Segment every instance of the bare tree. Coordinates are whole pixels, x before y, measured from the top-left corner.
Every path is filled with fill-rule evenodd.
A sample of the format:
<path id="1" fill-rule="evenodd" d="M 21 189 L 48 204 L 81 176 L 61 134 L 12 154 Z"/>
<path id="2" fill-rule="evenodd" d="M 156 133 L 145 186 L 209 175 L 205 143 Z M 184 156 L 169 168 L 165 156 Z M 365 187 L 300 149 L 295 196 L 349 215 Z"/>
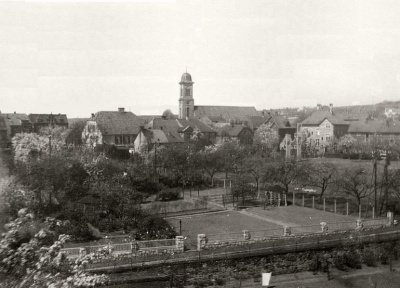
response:
<path id="1" fill-rule="evenodd" d="M 306 184 L 321 189 L 320 196 L 321 200 L 324 194 L 324 193 L 330 185 L 334 184 L 336 180 L 337 170 L 333 164 L 325 162 L 318 162 L 309 167 Z"/>
<path id="2" fill-rule="evenodd" d="M 371 182 L 371 179 L 367 172 L 361 166 L 355 169 L 345 169 L 342 174 L 340 180 L 340 186 L 343 192 L 349 196 L 354 197 L 357 201 L 358 205 L 361 205 L 361 199 L 366 198 L 371 194 L 373 190 L 373 186 Z"/>

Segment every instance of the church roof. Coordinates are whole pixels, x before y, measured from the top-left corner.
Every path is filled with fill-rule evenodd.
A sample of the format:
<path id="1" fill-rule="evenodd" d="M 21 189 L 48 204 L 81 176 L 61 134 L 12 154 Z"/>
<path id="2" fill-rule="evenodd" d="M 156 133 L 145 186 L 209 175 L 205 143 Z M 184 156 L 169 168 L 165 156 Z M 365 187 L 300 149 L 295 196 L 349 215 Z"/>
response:
<path id="1" fill-rule="evenodd" d="M 183 74 L 181 78 L 181 84 L 182 82 L 185 83 L 192 83 L 192 78 L 190 74 L 186 72 L 186 73 Z"/>
<path id="2" fill-rule="evenodd" d="M 201 133 L 215 133 L 216 131 L 210 127 L 201 122 L 200 120 L 192 118 L 188 119 L 169 119 L 163 120 L 165 119 L 154 118 L 147 126 L 148 128 L 155 129 L 162 129 L 163 131 L 174 132 L 183 132 L 187 127 L 191 127 L 194 130 L 198 129 Z"/>
<path id="3" fill-rule="evenodd" d="M 118 111 L 101 111 L 96 113 L 94 119 L 99 127 L 100 131 L 104 134 L 113 135 L 137 135 L 140 130 L 140 126 L 144 124 L 143 120 L 142 120 L 133 113 L 132 112 Z"/>
<path id="4" fill-rule="evenodd" d="M 255 108 L 256 107 L 251 107 L 229 106 L 194 106 L 194 113 L 196 117 L 200 118 L 205 115 L 209 117 L 222 117 L 227 123 L 231 120 L 248 121 L 247 116 L 260 116 Z"/>

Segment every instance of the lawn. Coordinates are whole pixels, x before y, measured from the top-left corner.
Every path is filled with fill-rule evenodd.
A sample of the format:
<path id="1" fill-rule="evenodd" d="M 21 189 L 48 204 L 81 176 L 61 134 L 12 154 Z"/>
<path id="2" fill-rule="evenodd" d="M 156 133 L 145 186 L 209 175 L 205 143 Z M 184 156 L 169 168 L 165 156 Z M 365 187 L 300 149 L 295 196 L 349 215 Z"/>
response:
<path id="1" fill-rule="evenodd" d="M 293 224 L 301 226 L 318 225 L 322 222 L 332 223 L 333 222 L 343 222 L 356 221 L 356 217 L 337 214 L 329 212 L 325 212 L 317 209 L 305 208 L 297 206 L 289 206 L 285 207 L 271 207 L 264 210 L 263 207 L 258 207 L 248 208 L 247 210 L 248 212 L 268 218 L 276 219 L 275 220 L 287 223 L 289 226 Z"/>
<path id="2" fill-rule="evenodd" d="M 224 234 L 228 235 L 234 233 L 242 233 L 242 230 L 248 230 L 252 231 L 274 229 L 282 228 L 282 226 L 242 214 L 236 211 L 226 211 L 222 212 L 189 216 L 169 218 L 170 223 L 174 225 L 179 232 L 179 218 L 182 222 L 182 235 L 188 237 L 186 241 L 190 249 L 197 249 L 197 234 L 204 234 L 208 235 L 213 234 Z"/>

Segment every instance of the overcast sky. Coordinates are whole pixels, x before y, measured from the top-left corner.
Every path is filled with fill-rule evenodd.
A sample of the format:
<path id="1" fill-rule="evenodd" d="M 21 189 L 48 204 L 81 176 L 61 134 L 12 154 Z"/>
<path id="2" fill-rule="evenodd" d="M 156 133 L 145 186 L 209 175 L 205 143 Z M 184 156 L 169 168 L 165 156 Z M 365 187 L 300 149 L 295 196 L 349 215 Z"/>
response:
<path id="1" fill-rule="evenodd" d="M 370 0 L 243 0 L 209 1 L 191 0 L 162 3 L 142 0 L 142 3 L 46 3 L 0 2 L 0 110 L 4 112 L 43 113 L 65 113 L 70 117 L 88 117 L 93 112 L 123 107 L 137 114 L 161 114 L 166 107 L 178 113 L 179 81 L 186 68 L 193 78 L 195 105 L 233 105 L 254 106 L 258 109 L 304 106 L 332 103 L 336 106 L 371 103 L 385 100 L 400 100 L 400 0 Z"/>

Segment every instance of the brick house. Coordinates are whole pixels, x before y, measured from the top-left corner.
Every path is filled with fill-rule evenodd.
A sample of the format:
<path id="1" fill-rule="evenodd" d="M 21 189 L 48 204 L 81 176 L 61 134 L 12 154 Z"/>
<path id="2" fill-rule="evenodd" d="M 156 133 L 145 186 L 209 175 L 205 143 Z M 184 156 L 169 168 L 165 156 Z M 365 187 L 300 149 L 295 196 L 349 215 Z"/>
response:
<path id="1" fill-rule="evenodd" d="M 54 114 L 50 113 L 52 114 L 29 114 L 29 116 L 28 116 L 33 128 L 33 132 L 38 133 L 39 133 L 42 128 L 47 127 L 61 127 L 68 128 L 68 122 L 67 115 L 65 114 Z"/>
<path id="2" fill-rule="evenodd" d="M 330 111 L 320 110 L 316 111 L 307 118 L 298 124 L 298 132 L 305 136 L 307 138 L 305 140 L 312 145 L 320 149 L 323 149 L 329 145 L 334 138 L 339 138 L 347 133 L 349 128 L 350 122 L 346 121 L 341 117 L 333 113 L 331 105 Z"/>
<path id="3" fill-rule="evenodd" d="M 133 148 L 134 142 L 140 131 L 140 127 L 144 124 L 142 120 L 132 112 L 126 112 L 123 108 L 119 108 L 118 111 L 101 111 L 91 115 L 93 116 L 87 121 L 82 133 L 82 142 L 87 145 L 94 147 L 98 145 L 114 145 L 118 147 Z"/>

